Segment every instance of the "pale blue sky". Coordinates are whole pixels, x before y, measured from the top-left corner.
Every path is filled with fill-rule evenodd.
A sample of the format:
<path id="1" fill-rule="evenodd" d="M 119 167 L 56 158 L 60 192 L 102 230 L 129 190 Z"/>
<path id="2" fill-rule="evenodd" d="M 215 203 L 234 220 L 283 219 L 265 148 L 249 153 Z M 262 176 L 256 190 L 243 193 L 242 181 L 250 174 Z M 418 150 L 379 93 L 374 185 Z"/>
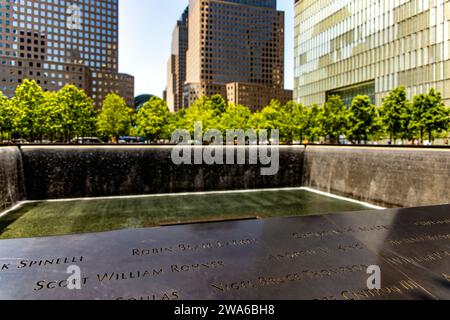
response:
<path id="1" fill-rule="evenodd" d="M 119 67 L 121 72 L 128 73 L 135 76 L 135 94 L 149 93 L 161 96 L 166 85 L 167 73 L 167 63 L 170 53 L 171 37 L 174 26 L 188 3 L 188 0 L 120 0 L 120 26 Z M 286 62 L 285 67 L 286 81 L 285 86 L 289 89 L 293 89 L 293 14 L 293 0 L 278 0 L 278 9 L 286 12 Z"/>

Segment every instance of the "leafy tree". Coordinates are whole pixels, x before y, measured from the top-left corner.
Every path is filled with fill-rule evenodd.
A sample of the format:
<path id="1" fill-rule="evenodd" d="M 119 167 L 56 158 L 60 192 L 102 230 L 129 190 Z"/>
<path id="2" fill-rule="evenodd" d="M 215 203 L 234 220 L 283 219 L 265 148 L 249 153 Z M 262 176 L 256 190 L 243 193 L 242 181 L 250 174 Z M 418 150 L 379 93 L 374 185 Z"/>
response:
<path id="1" fill-rule="evenodd" d="M 319 139 L 321 134 L 321 129 L 319 123 L 320 120 L 319 117 L 322 112 L 322 107 L 321 107 L 316 104 L 315 104 L 308 108 L 306 115 L 305 132 L 305 133 L 310 142 L 314 143 L 318 137 Z"/>
<path id="2" fill-rule="evenodd" d="M 16 89 L 15 95 L 11 100 L 11 109 L 13 116 L 13 129 L 19 136 L 28 138 L 32 142 L 36 139 L 37 133 L 41 133 L 42 125 L 47 115 L 46 112 L 43 108 L 45 105 L 45 99 L 44 94 L 40 86 L 33 80 L 24 80 Z"/>
<path id="3" fill-rule="evenodd" d="M 151 100 L 144 104 L 144 105 L 139 111 L 136 117 L 137 130 L 139 134 L 144 137 L 153 142 L 155 142 L 159 139 L 164 138 L 167 133 L 167 126 L 169 122 L 170 113 L 166 102 L 158 97 L 152 97 Z"/>
<path id="4" fill-rule="evenodd" d="M 442 102 L 441 93 L 432 88 L 428 94 L 421 94 L 414 97 L 414 100 L 412 114 L 412 121 L 409 128 L 417 130 L 420 136 L 420 141 L 423 142 L 425 133 L 427 133 L 430 141 L 434 141 L 437 132 L 439 134 L 448 129 L 450 121 L 450 116 L 449 111 Z"/>
<path id="5" fill-rule="evenodd" d="M 220 128 L 222 131 L 231 130 L 237 130 L 241 129 L 244 130 L 251 129 L 251 125 L 250 121 L 252 116 L 250 109 L 242 105 L 237 105 L 230 103 L 226 108 L 225 112 L 222 115 L 220 121 Z"/>
<path id="6" fill-rule="evenodd" d="M 280 130 L 280 141 L 286 141 L 287 139 L 286 134 L 287 130 L 287 126 L 288 126 L 291 119 L 287 120 L 288 116 L 289 115 L 285 114 L 279 101 L 277 100 L 272 100 L 268 106 L 264 108 L 261 112 L 262 120 L 262 124 L 265 126 L 261 126 L 257 129 L 265 129 L 269 131 L 269 135 L 272 130 Z"/>
<path id="7" fill-rule="evenodd" d="M 287 143 L 292 143 L 297 135 L 297 127 L 294 121 L 294 114 L 297 110 L 297 106 L 294 102 L 290 102 L 283 106 L 278 102 L 280 101 L 275 100 L 275 106 L 278 113 L 278 118 L 276 122 L 275 121 L 276 125 L 280 131 L 280 141 Z"/>
<path id="8" fill-rule="evenodd" d="M 349 120 L 348 139 L 355 143 L 367 142 L 371 136 L 375 135 L 381 128 L 379 122 L 379 116 L 377 108 L 371 102 L 369 96 L 356 96 L 353 101 L 350 110 L 349 116 Z"/>
<path id="9" fill-rule="evenodd" d="M 257 131 L 260 129 L 266 129 L 267 127 L 265 122 L 266 120 L 263 115 L 261 111 L 257 111 L 253 113 L 252 114 L 249 121 L 250 125 L 250 128 L 256 131 Z"/>
<path id="10" fill-rule="evenodd" d="M 72 137 L 86 137 L 87 134 L 93 134 L 96 130 L 97 114 L 94 108 L 92 99 L 88 97 L 84 91 L 73 85 L 66 85 L 59 91 L 56 94 L 50 102 L 56 110 L 54 113 L 50 113 L 55 122 L 60 124 L 54 127 L 54 132 L 60 134 L 66 142 L 69 142 Z"/>
<path id="11" fill-rule="evenodd" d="M 283 142 L 293 142 L 296 137 L 300 137 L 302 140 L 306 132 L 307 122 L 307 112 L 305 107 L 292 101 L 288 102 L 286 105 L 282 106 L 278 100 L 272 100 L 270 104 L 261 111 L 262 121 L 263 126 L 259 128 L 272 130 L 277 128 L 280 132 L 280 140 Z"/>
<path id="12" fill-rule="evenodd" d="M 125 100 L 121 97 L 114 93 L 109 93 L 106 97 L 102 105 L 102 110 L 98 118 L 98 130 L 101 135 L 109 138 L 115 143 L 117 143 L 118 139 L 121 135 L 128 135 L 131 127 L 131 117 L 132 111 L 126 104 Z"/>
<path id="13" fill-rule="evenodd" d="M 167 121 L 166 125 L 163 126 L 162 138 L 169 140 L 170 140 L 174 131 L 185 128 L 185 121 L 186 109 L 181 109 L 175 113 L 169 112 Z"/>
<path id="14" fill-rule="evenodd" d="M 45 103 L 42 107 L 42 111 L 45 116 L 41 124 L 41 128 L 40 132 L 41 140 L 45 136 L 51 140 L 51 141 L 55 141 L 58 137 L 63 137 L 64 133 L 63 129 L 64 127 L 64 112 L 62 104 L 58 103 L 57 96 L 57 92 L 44 92 Z"/>
<path id="15" fill-rule="evenodd" d="M 193 134 L 195 127 L 195 123 L 202 123 L 203 133 L 211 129 L 219 129 L 221 116 L 220 111 L 220 103 L 215 105 L 213 103 L 211 99 L 207 97 L 202 97 L 187 109 L 185 115 L 185 128 Z"/>
<path id="16" fill-rule="evenodd" d="M 383 104 L 381 110 L 382 121 L 386 129 L 390 136 L 391 141 L 395 141 L 399 138 L 407 138 L 412 135 L 409 129 L 411 118 L 411 109 L 412 105 L 407 97 L 405 88 L 402 86 L 391 91 L 388 96 L 383 99 Z"/>
<path id="17" fill-rule="evenodd" d="M 308 121 L 308 109 L 300 103 L 296 103 L 293 101 L 289 101 L 284 108 L 286 113 L 290 115 L 290 121 L 288 126 L 286 135 L 290 136 L 292 142 L 296 137 L 300 138 L 301 143 L 307 135 Z"/>
<path id="18" fill-rule="evenodd" d="M 0 93 L 0 140 L 7 139 L 7 137 L 11 134 L 13 122 L 13 115 L 12 115 L 10 102 L 6 96 L 5 97 L 1 91 Z"/>
<path id="19" fill-rule="evenodd" d="M 219 117 L 226 111 L 227 105 L 226 101 L 223 98 L 220 94 L 216 94 L 211 97 L 211 104 L 212 108 L 214 111 L 214 116 L 218 116 Z"/>
<path id="20" fill-rule="evenodd" d="M 348 122 L 349 112 L 347 108 L 343 103 L 341 97 L 336 95 L 334 95 L 329 97 L 328 101 L 327 101 L 319 114 L 317 118 L 319 123 L 320 129 L 322 135 L 329 138 L 331 143 L 339 143 L 340 136 L 346 133 L 348 126 Z"/>

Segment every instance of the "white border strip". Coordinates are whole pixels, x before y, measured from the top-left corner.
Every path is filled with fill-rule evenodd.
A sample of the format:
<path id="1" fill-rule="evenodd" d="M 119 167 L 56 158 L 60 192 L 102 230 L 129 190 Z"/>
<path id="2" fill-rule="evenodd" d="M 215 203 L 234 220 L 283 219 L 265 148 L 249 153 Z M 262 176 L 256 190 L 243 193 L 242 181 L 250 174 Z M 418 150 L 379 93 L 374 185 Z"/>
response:
<path id="1" fill-rule="evenodd" d="M 21 201 L 12 207 L 3 212 L 0 212 L 0 218 L 4 217 L 5 216 L 10 213 L 19 209 L 24 205 L 30 202 L 26 201 Z"/>
<path id="2" fill-rule="evenodd" d="M 155 198 L 167 197 L 190 196 L 212 195 L 231 194 L 259 193 L 264 192 L 291 191 L 305 191 L 340 200 L 350 202 L 364 206 L 371 209 L 382 210 L 385 208 L 349 198 L 343 197 L 306 187 L 295 187 L 291 188 L 284 188 L 262 189 L 239 190 L 223 191 L 196 192 L 182 193 L 156 194 L 142 195 L 120 196 L 101 197 L 81 198 L 60 199 L 48 200 L 42 200 L 24 201 L 20 202 L 13 207 L 1 213 L 0 214 L 0 218 L 10 213 L 19 209 L 26 204 L 41 203 L 77 202 L 84 201 L 109 200 L 120 199 L 132 199 Z"/>
<path id="3" fill-rule="evenodd" d="M 301 188 L 306 191 L 307 191 L 321 195 L 336 199 L 354 203 L 357 204 L 376 210 L 385 210 L 386 208 L 379 206 L 373 205 L 369 203 L 360 201 L 345 197 L 339 196 L 329 193 L 316 190 L 311 188 L 305 187 Z"/>

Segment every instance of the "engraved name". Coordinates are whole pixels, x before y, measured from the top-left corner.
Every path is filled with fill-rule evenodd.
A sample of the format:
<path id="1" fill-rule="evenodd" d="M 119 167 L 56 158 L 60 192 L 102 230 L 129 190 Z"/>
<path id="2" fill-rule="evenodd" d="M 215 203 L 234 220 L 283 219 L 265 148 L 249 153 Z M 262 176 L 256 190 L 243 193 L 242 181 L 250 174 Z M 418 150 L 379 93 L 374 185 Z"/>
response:
<path id="1" fill-rule="evenodd" d="M 117 281 L 130 280 L 143 279 L 153 277 L 157 277 L 163 275 L 167 273 L 183 273 L 196 272 L 213 269 L 223 268 L 225 265 L 223 261 L 213 261 L 205 263 L 196 263 L 187 265 L 177 264 L 172 265 L 168 268 L 156 268 L 144 270 L 131 271 L 125 272 L 114 272 L 97 274 L 97 280 L 102 283 L 106 282 Z"/>
<path id="2" fill-rule="evenodd" d="M 7 271 L 13 269 L 28 269 L 45 267 L 50 266 L 64 265 L 79 264 L 83 263 L 85 257 L 81 256 L 79 257 L 66 257 L 52 258 L 37 260 L 21 260 L 16 262 L 10 263 L 2 263 L 0 266 L 0 271 Z"/>
<path id="3" fill-rule="evenodd" d="M 368 266 L 364 265 L 354 265 L 352 266 L 347 266 L 321 270 L 311 271 L 313 270 L 304 270 L 296 273 L 292 273 L 281 276 L 261 276 L 254 280 L 246 280 L 237 282 L 225 283 L 212 283 L 211 286 L 215 291 L 225 292 L 230 291 L 235 291 L 247 289 L 254 289 L 271 286 L 276 286 L 294 282 L 300 282 L 309 279 L 315 280 L 320 279 L 354 273 L 366 273 Z"/>
<path id="4" fill-rule="evenodd" d="M 69 282 L 66 278 L 65 280 L 51 281 L 44 280 L 36 282 L 35 286 L 33 290 L 35 291 L 50 290 L 59 289 L 63 289 L 67 290 L 68 284 L 69 286 Z M 87 281 L 90 278 L 86 277 L 85 278 L 81 278 L 81 285 L 86 285 Z"/>
<path id="5" fill-rule="evenodd" d="M 273 254 L 269 255 L 269 260 L 275 260 L 279 261 L 284 260 L 292 260 L 304 257 L 320 255 L 327 255 L 330 253 L 330 249 L 323 247 L 318 247 L 320 248 L 316 248 L 308 250 L 295 251 L 280 253 Z"/>
<path id="6" fill-rule="evenodd" d="M 366 289 L 353 291 L 344 291 L 340 294 L 344 300 L 365 300 L 369 299 L 399 295 L 401 296 L 406 294 L 409 291 L 413 290 L 417 290 L 424 291 L 415 281 L 411 280 L 402 280 L 396 285 L 384 287 L 379 290 L 375 289 L 371 290 Z"/>
<path id="7" fill-rule="evenodd" d="M 219 240 L 214 242 L 209 242 L 197 244 L 191 244 L 181 243 L 176 246 L 171 246 L 159 248 L 132 249 L 132 256 L 146 256 L 155 255 L 172 254 L 182 252 L 193 252 L 203 250 L 208 250 L 224 248 L 229 247 L 235 247 L 248 246 L 253 245 L 258 243 L 258 239 L 251 239 L 231 240 L 227 241 L 223 241 Z"/>
<path id="8" fill-rule="evenodd" d="M 447 251 L 443 250 L 445 251 L 441 251 L 429 253 L 419 256 L 413 256 L 409 257 L 405 256 L 391 257 L 383 257 L 391 264 L 396 265 L 400 265 L 420 263 L 430 263 L 450 258 L 450 251 Z"/>
<path id="9" fill-rule="evenodd" d="M 387 243 L 391 245 L 392 246 L 399 246 L 403 245 L 420 243 L 437 241 L 444 240 L 449 240 L 450 238 L 450 234 L 440 234 L 438 235 L 431 235 L 414 237 L 406 238 L 398 240 L 387 240 Z"/>
<path id="10" fill-rule="evenodd" d="M 388 231 L 392 229 L 388 226 L 362 226 L 355 228 L 346 228 L 334 230 L 328 230 L 315 232 L 303 233 L 293 233 L 292 235 L 294 239 L 300 239 L 321 238 L 335 236 L 340 236 L 340 235 L 356 233 L 379 231 Z"/>
<path id="11" fill-rule="evenodd" d="M 418 221 L 414 223 L 414 225 L 424 227 L 433 226 L 446 225 L 450 224 L 450 219 L 443 219 L 441 220 L 436 220 L 422 221 Z"/>
<path id="12" fill-rule="evenodd" d="M 132 301 L 162 301 L 179 300 L 180 298 L 180 293 L 177 291 L 170 291 L 172 292 L 168 292 L 157 294 L 151 294 L 143 296 L 137 297 L 119 297 L 115 299 L 119 301 L 123 300 Z"/>

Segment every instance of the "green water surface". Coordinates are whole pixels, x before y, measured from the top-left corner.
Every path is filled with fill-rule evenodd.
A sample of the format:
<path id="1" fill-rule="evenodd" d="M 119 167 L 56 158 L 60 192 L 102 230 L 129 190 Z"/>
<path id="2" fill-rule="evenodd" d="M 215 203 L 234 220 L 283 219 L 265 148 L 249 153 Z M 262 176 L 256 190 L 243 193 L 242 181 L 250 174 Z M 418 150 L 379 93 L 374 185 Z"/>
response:
<path id="1" fill-rule="evenodd" d="M 173 195 L 169 196 L 152 196 L 137 198 L 100 199 L 92 200 L 30 203 L 0 218 L 0 239 L 22 238 L 67 235 L 118 230 L 123 229 L 152 227 L 170 224 L 253 218 L 262 218 L 296 216 L 367 210 L 366 206 L 321 195 L 304 190 L 281 190 L 279 191 L 265 191 L 238 193 Z"/>

